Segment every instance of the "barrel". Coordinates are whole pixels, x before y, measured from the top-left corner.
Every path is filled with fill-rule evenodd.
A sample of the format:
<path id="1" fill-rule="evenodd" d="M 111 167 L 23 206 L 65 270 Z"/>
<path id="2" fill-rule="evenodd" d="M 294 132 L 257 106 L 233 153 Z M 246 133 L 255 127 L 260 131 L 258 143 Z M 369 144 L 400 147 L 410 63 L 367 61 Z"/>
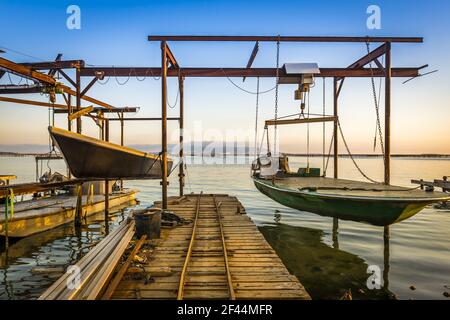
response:
<path id="1" fill-rule="evenodd" d="M 161 220 L 161 216 L 162 210 L 158 208 L 148 208 L 144 209 L 133 210 L 133 215 L 135 220 L 136 228 L 136 234 L 137 238 L 141 238 L 143 235 L 147 235 L 147 239 L 156 239 L 160 238 Z"/>

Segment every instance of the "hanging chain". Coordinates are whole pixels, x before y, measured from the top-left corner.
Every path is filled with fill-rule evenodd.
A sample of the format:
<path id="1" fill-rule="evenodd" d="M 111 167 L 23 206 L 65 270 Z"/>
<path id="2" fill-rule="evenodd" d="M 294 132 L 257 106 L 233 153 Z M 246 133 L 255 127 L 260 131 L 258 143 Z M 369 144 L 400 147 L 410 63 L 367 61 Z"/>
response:
<path id="1" fill-rule="evenodd" d="M 384 163 L 386 163 L 386 159 L 384 151 L 384 146 L 382 132 L 380 119 L 379 110 L 379 102 L 377 98 L 376 90 L 375 85 L 374 75 L 372 67 L 372 62 L 370 62 L 369 65 L 370 70 L 371 74 L 371 81 L 372 89 L 374 100 L 376 112 L 376 118 L 381 149 L 382 151 L 383 159 Z M 370 47 L 369 42 L 366 42 L 367 51 L 369 59 L 370 60 L 371 60 L 370 53 Z"/>
<path id="2" fill-rule="evenodd" d="M 261 78 L 257 77 L 257 88 L 256 101 L 255 128 L 254 150 L 254 158 L 256 159 L 259 154 L 260 151 L 257 148 L 258 129 L 258 124 L 259 106 L 259 97 L 260 79 Z"/>
<path id="3" fill-rule="evenodd" d="M 275 97 L 275 111 L 274 138 L 274 153 L 277 153 L 277 130 L 278 110 L 278 101 L 279 81 L 279 57 L 280 41 L 278 36 L 277 46 L 276 59 L 276 76 Z"/>

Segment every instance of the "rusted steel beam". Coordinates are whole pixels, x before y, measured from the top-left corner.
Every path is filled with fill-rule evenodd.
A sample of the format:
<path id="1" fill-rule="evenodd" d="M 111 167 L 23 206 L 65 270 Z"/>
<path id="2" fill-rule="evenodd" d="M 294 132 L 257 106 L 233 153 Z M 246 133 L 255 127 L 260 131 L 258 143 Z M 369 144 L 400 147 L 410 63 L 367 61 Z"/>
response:
<path id="1" fill-rule="evenodd" d="M 175 58 L 174 54 L 172 52 L 167 44 L 166 45 L 166 52 L 167 58 L 172 67 L 176 69 L 179 69 L 179 65 Z"/>
<path id="2" fill-rule="evenodd" d="M 180 76 L 187 77 L 270 77 L 276 77 L 276 68 L 252 68 L 248 69 L 244 68 L 180 68 L 179 70 L 171 68 L 167 70 L 167 77 L 176 77 Z M 102 67 L 94 67 L 90 68 L 83 68 L 80 70 L 81 76 L 94 76 L 96 72 L 101 71 L 105 72 L 105 76 L 127 77 L 131 74 L 138 77 L 150 77 L 161 74 L 161 68 L 157 67 L 122 68 Z M 371 71 L 367 68 L 358 69 L 336 68 L 320 68 L 320 74 L 314 75 L 317 77 L 371 77 Z M 408 68 L 392 68 L 392 77 L 411 77 L 419 75 L 419 68 L 413 67 Z M 384 77 L 384 72 L 379 70 L 373 70 L 374 77 Z M 280 76 L 287 76 L 284 71 L 279 69 Z"/>
<path id="3" fill-rule="evenodd" d="M 52 77 L 48 75 L 35 71 L 25 66 L 21 65 L 0 57 L 0 67 L 6 69 L 15 73 L 29 78 L 34 79 L 47 84 L 54 85 L 56 84 L 56 80 Z"/>
<path id="4" fill-rule="evenodd" d="M 50 69 L 48 73 L 48 75 L 53 76 L 54 76 L 57 70 L 58 69 Z M 61 61 L 62 55 L 60 52 L 55 59 L 55 62 Z"/>
<path id="5" fill-rule="evenodd" d="M 148 37 L 148 41 L 237 41 L 245 41 L 278 42 L 276 41 L 285 42 L 388 42 L 411 43 L 423 43 L 423 37 L 353 37 L 349 36 L 345 37 L 339 36 L 206 36 L 184 35 L 150 35 Z"/>
<path id="6" fill-rule="evenodd" d="M 51 61 L 47 62 L 25 63 L 20 63 L 20 65 L 27 67 L 34 70 L 48 70 L 52 69 L 54 70 L 65 69 L 69 69 L 74 68 L 78 65 L 83 68 L 85 66 L 85 62 L 82 60 L 65 60 L 63 61 Z"/>
<path id="7" fill-rule="evenodd" d="M 45 107 L 63 109 L 67 109 L 67 106 L 62 104 L 53 104 L 44 102 L 28 100 L 11 98 L 5 97 L 0 97 L 0 101 L 26 105 L 41 106 Z"/>
<path id="8" fill-rule="evenodd" d="M 92 112 L 96 112 L 100 111 L 103 113 L 135 113 L 139 111 L 139 108 L 132 107 L 128 107 L 112 109 L 108 109 L 96 107 L 94 107 Z M 55 110 L 55 113 L 67 113 L 67 110 Z"/>
<path id="9" fill-rule="evenodd" d="M 336 121 L 337 118 L 333 116 L 327 116 L 329 117 L 308 118 L 289 119 L 273 120 L 266 120 L 265 122 L 265 126 L 280 125 L 296 124 L 305 123 L 326 122 L 332 122 Z"/>
<path id="10" fill-rule="evenodd" d="M 50 76 L 33 70 L 28 67 L 18 64 L 3 58 L 0 58 L 0 67 L 11 71 L 22 76 L 27 77 L 45 84 L 54 86 L 55 85 L 62 89 L 67 93 L 73 96 L 77 97 L 77 92 L 64 85 L 58 84 L 54 78 Z M 90 102 L 97 105 L 110 109 L 115 109 L 115 107 L 113 106 L 93 98 L 87 96 L 83 96 L 82 99 Z M 76 104 L 79 106 L 79 103 Z"/>
<path id="11" fill-rule="evenodd" d="M 143 117 L 131 118 L 127 118 L 123 117 L 125 118 L 109 118 L 110 121 L 161 121 L 164 120 L 160 117 Z M 178 117 L 167 117 L 167 120 L 173 121 L 177 121 L 181 119 Z"/>
<path id="12" fill-rule="evenodd" d="M 246 69 L 250 69 L 258 52 L 259 48 L 259 42 L 256 42 L 251 54 L 248 62 L 246 66 Z M 245 81 L 246 77 L 243 77 L 243 82 Z"/>
<path id="13" fill-rule="evenodd" d="M 59 73 L 74 87 L 76 87 L 76 83 L 64 72 L 65 71 L 59 70 Z"/>
<path id="14" fill-rule="evenodd" d="M 375 60 L 381 56 L 386 53 L 386 44 L 384 44 L 365 55 L 347 67 L 347 69 L 358 69 L 362 68 L 371 62 Z M 342 76 L 341 78 L 338 78 L 338 80 L 342 80 Z"/>
<path id="15" fill-rule="evenodd" d="M 90 82 L 82 91 L 80 95 L 82 96 L 80 97 L 83 97 L 93 85 L 97 82 L 98 78 L 96 77 L 94 78 L 93 78 Z"/>
<path id="16" fill-rule="evenodd" d="M 9 86 L 0 86 L 0 94 L 21 94 L 36 93 L 40 93 L 45 88 L 42 86 L 30 86 L 26 85 L 22 86 L 11 86 L 7 85 Z"/>

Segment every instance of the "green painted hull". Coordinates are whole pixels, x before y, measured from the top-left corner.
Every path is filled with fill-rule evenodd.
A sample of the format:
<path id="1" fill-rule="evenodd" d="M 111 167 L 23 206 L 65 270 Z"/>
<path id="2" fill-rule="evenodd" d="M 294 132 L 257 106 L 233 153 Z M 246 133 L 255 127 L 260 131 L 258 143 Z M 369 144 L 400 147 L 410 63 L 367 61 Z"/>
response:
<path id="1" fill-rule="evenodd" d="M 371 197 L 362 198 L 339 196 L 329 196 L 313 192 L 304 192 L 291 189 L 277 187 L 269 181 L 254 178 L 254 182 L 257 189 L 264 194 L 279 203 L 288 207 L 317 214 L 324 216 L 333 217 L 341 219 L 367 223 L 379 226 L 386 226 L 407 219 L 419 212 L 427 205 L 437 201 L 429 200 L 417 201 Z"/>

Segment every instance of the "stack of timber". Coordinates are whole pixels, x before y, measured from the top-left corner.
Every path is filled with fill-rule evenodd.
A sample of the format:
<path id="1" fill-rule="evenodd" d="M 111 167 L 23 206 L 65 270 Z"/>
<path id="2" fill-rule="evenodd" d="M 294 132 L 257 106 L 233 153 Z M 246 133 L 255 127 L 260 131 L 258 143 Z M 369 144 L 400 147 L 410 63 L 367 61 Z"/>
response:
<path id="1" fill-rule="evenodd" d="M 61 277 L 39 297 L 39 300 L 93 300 L 99 298 L 110 280 L 114 270 L 119 261 L 130 242 L 135 232 L 135 225 L 134 220 L 126 220 L 119 225 L 119 227 L 112 232 L 101 241 L 79 261 L 75 266 L 71 266 L 65 274 Z"/>
<path id="2" fill-rule="evenodd" d="M 236 197 L 226 195 L 198 194 L 192 194 L 179 198 L 169 197 L 168 209 L 184 219 L 192 221 L 192 223 L 161 229 L 161 239 L 146 241 L 146 245 L 135 255 L 146 260 L 129 266 L 114 290 L 109 297 L 113 299 L 310 299 L 309 295 L 296 277 L 291 275 L 280 259 L 264 238 L 250 218 L 245 213 L 245 209 Z M 154 202 L 155 207 L 161 207 L 161 202 Z M 152 248 L 147 248 L 150 243 Z"/>

